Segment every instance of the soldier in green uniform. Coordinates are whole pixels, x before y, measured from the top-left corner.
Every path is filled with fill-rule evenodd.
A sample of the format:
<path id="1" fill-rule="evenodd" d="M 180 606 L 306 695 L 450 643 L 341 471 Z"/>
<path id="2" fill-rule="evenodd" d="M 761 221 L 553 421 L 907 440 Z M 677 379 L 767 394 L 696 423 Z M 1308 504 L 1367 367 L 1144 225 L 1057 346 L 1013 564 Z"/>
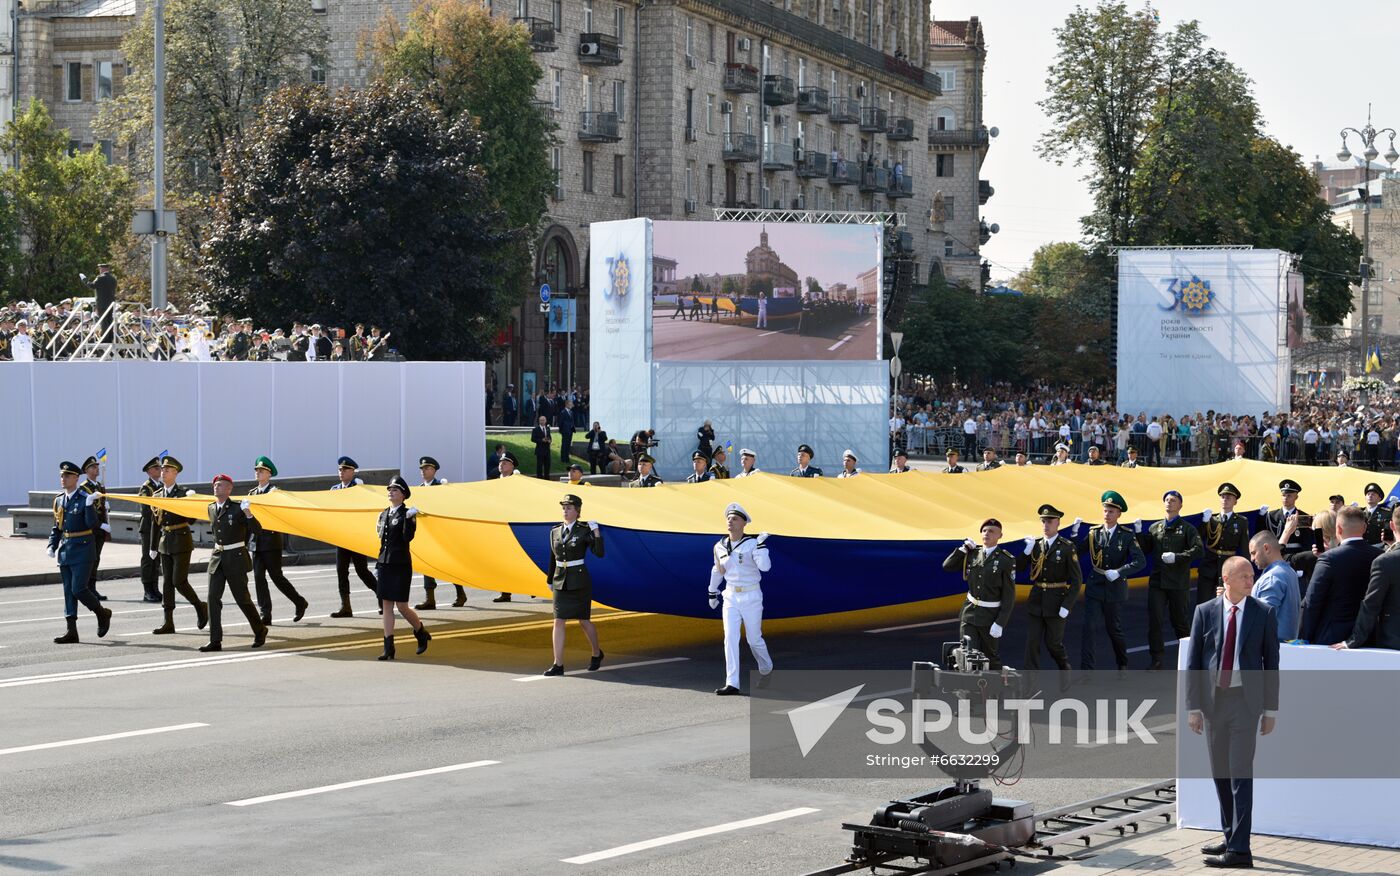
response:
<path id="1" fill-rule="evenodd" d="M 282 533 L 264 528 L 256 518 L 256 512 L 251 505 L 243 509 L 247 513 L 256 602 L 264 625 L 271 625 L 272 604 L 268 583 L 269 577 L 280 592 L 293 603 L 295 611 L 293 622 L 300 622 L 308 607 L 308 601 L 303 598 L 284 574 L 282 568 L 282 557 L 284 542 Z M 277 468 L 270 458 L 264 455 L 256 458 L 254 468 L 257 484 L 250 492 L 250 496 L 265 495 L 278 489 L 270 480 L 277 475 Z"/>
<path id="2" fill-rule="evenodd" d="M 966 469 L 959 463 L 959 451 L 950 447 L 945 453 L 946 464 L 943 473 L 965 473 Z"/>
<path id="3" fill-rule="evenodd" d="M 1377 483 L 1370 483 L 1365 486 L 1367 526 L 1366 532 L 1364 537 L 1367 544 L 1380 544 L 1383 540 L 1383 534 L 1391 519 L 1391 509 L 1389 505 L 1382 503 L 1385 493 Z"/>
<path id="4" fill-rule="evenodd" d="M 1248 556 L 1248 545 L 1251 535 L 1248 520 L 1241 514 L 1234 513 L 1235 506 L 1240 497 L 1239 489 L 1229 482 L 1220 484 L 1217 492 L 1221 499 L 1221 513 L 1217 515 L 1207 508 L 1202 515 L 1201 537 L 1204 545 L 1204 552 L 1197 574 L 1196 603 L 1200 604 L 1216 598 L 1216 588 L 1222 585 L 1221 570 L 1226 559 L 1231 556 Z"/>
<path id="5" fill-rule="evenodd" d="M 727 464 L 727 452 L 723 446 L 719 446 L 714 449 L 713 460 L 709 468 L 711 479 L 731 479 L 731 474 Z"/>
<path id="6" fill-rule="evenodd" d="M 141 549 L 140 569 L 144 594 L 142 602 L 157 603 L 161 602 L 160 584 L 160 566 L 157 558 L 151 555 L 159 538 L 154 522 L 154 510 L 151 506 L 141 504 L 139 530 Z M 138 489 L 137 496 L 148 497 L 156 495 L 163 489 L 160 479 L 160 457 L 154 457 L 146 463 L 144 470 L 147 478 Z"/>
<path id="7" fill-rule="evenodd" d="M 265 644 L 267 630 L 248 590 L 248 575 L 251 565 L 248 549 L 249 527 L 246 513 L 248 506 L 246 498 L 240 505 L 230 500 L 233 484 L 232 478 L 225 473 L 213 477 L 212 485 L 215 500 L 206 507 L 214 546 L 208 565 L 208 594 L 210 641 L 199 649 L 202 653 L 222 651 L 222 598 L 226 585 L 254 632 L 253 649 L 261 648 Z"/>
<path id="8" fill-rule="evenodd" d="M 1082 573 L 1075 544 L 1070 538 L 1060 536 L 1059 530 L 1063 512 L 1048 503 L 1040 506 L 1037 512 L 1043 526 L 1043 535 L 1038 538 L 1026 538 L 1023 556 L 1017 560 L 1018 568 L 1025 569 L 1032 589 L 1027 601 L 1029 623 L 1024 666 L 1030 673 L 1039 670 L 1042 640 L 1060 671 L 1060 688 L 1065 689 L 1071 684 L 1070 665 L 1064 645 L 1065 621 L 1077 599 L 1082 583 Z"/>
<path id="9" fill-rule="evenodd" d="M 1153 523 L 1144 537 L 1144 552 L 1154 560 L 1154 567 L 1149 576 L 1148 611 L 1150 670 L 1161 669 L 1165 645 L 1161 631 L 1162 621 L 1169 618 L 1175 636 L 1178 640 L 1189 635 L 1192 615 L 1191 594 L 1191 563 L 1203 555 L 1204 547 L 1197 529 L 1180 516 L 1182 497 L 1177 490 L 1168 490 L 1163 496 L 1165 518 Z"/>
<path id="10" fill-rule="evenodd" d="M 107 597 L 98 591 L 96 582 L 104 544 L 111 539 L 111 530 L 109 520 L 109 511 L 105 497 L 105 486 L 99 479 L 101 467 L 95 456 L 90 456 L 83 463 L 84 477 L 78 488 L 85 494 L 95 494 L 99 497 L 93 503 L 98 515 L 98 522 L 94 532 L 95 555 L 90 572 L 89 588 L 98 600 L 106 601 Z"/>
<path id="11" fill-rule="evenodd" d="M 976 471 L 980 472 L 994 470 L 1002 466 L 1003 463 L 997 458 L 997 452 L 994 448 L 988 447 L 983 450 L 983 461 L 976 467 Z"/>
<path id="12" fill-rule="evenodd" d="M 158 508 L 154 512 L 154 524 L 159 533 L 155 551 L 161 564 L 164 625 L 152 631 L 154 635 L 174 634 L 175 630 L 174 622 L 175 596 L 176 591 L 196 608 L 198 629 L 204 629 L 208 621 L 208 610 L 188 581 L 188 573 L 193 547 L 191 527 L 192 519 Z M 177 477 L 184 467 L 175 457 L 167 455 L 160 460 L 163 485 L 158 497 L 169 498 L 192 496 L 193 492 L 177 484 Z"/>
<path id="13" fill-rule="evenodd" d="M 448 484 L 447 480 L 437 476 L 440 469 L 438 461 L 432 456 L 421 456 L 419 466 L 422 481 L 420 486 L 426 487 Z M 435 592 L 438 582 L 432 577 L 425 574 L 423 578 L 425 593 L 425 600 L 413 607 L 418 610 L 436 610 Z M 464 586 L 454 583 L 455 597 L 452 607 L 464 607 L 468 599 Z"/>
<path id="14" fill-rule="evenodd" d="M 1086 615 L 1081 630 L 1081 670 L 1090 671 L 1095 668 L 1094 629 L 1090 619 L 1096 614 L 1101 616 L 1112 646 L 1120 675 L 1127 670 L 1128 658 L 1120 612 L 1128 597 L 1128 579 L 1146 566 L 1146 559 L 1133 531 L 1119 523 L 1120 516 L 1127 511 L 1127 503 L 1120 493 L 1109 489 L 1101 494 L 1104 523 L 1089 530 L 1084 544 L 1092 566 L 1085 584 Z"/>
<path id="15" fill-rule="evenodd" d="M 1014 609 L 1016 560 L 1010 553 L 997 545 L 1003 531 L 999 520 L 992 518 L 981 523 L 981 546 L 969 539 L 947 557 L 943 564 L 944 571 L 961 573 L 968 586 L 967 602 L 960 611 L 959 637 L 988 657 L 992 668 L 1000 669 L 1002 665 L 999 655 L 999 641 Z"/>
<path id="16" fill-rule="evenodd" d="M 597 523 L 580 521 L 582 501 L 578 495 L 566 494 L 560 501 L 564 521 L 550 531 L 550 564 L 546 581 L 553 594 L 553 665 L 543 673 L 546 677 L 564 675 L 563 658 L 566 622 L 571 619 L 578 620 L 593 650 L 588 669 L 595 672 L 605 657 L 599 645 L 596 627 L 590 620 L 592 599 L 591 580 L 584 557 L 591 551 L 597 557 L 604 556 L 604 543 Z"/>
<path id="17" fill-rule="evenodd" d="M 654 471 L 654 458 L 643 452 L 637 458 L 638 476 L 629 486 L 634 487 L 656 487 L 664 482 Z"/>
<path id="18" fill-rule="evenodd" d="M 1096 444 L 1089 446 L 1087 465 L 1096 466 L 1106 465 L 1106 461 L 1102 459 L 1100 447 Z"/>

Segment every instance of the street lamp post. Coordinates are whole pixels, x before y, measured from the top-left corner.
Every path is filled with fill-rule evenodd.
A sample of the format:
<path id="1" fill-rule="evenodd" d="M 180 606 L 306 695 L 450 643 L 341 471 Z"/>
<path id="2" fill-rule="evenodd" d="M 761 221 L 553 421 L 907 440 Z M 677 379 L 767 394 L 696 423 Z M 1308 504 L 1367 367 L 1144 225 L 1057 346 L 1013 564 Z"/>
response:
<path id="1" fill-rule="evenodd" d="M 1369 286 L 1371 273 L 1370 240 L 1370 221 L 1371 203 L 1369 185 L 1371 163 L 1380 155 L 1374 144 L 1377 136 L 1389 135 L 1390 146 L 1384 157 L 1391 168 L 1400 157 L 1400 152 L 1396 151 L 1395 140 L 1398 134 L 1394 128 L 1375 129 L 1370 121 L 1370 107 L 1368 103 L 1368 116 L 1366 126 L 1361 129 L 1346 127 L 1341 130 L 1341 148 L 1337 154 L 1339 162 L 1347 162 L 1353 157 L 1346 142 L 1349 134 L 1356 134 L 1364 146 L 1362 156 L 1365 162 L 1363 173 L 1363 257 L 1360 270 L 1362 288 L 1360 340 L 1361 344 L 1362 374 L 1366 374 L 1366 365 L 1369 358 L 1368 349 Z"/>

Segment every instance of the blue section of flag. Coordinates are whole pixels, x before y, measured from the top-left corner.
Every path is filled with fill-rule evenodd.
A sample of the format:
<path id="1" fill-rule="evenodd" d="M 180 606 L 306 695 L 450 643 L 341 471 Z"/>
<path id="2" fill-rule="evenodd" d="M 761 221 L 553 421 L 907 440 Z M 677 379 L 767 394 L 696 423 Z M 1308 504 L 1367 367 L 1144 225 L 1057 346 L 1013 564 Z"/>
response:
<path id="1" fill-rule="evenodd" d="M 94 455 L 97 460 L 101 462 L 105 462 L 107 455 L 107 450 L 105 447 L 97 451 L 95 455 Z"/>

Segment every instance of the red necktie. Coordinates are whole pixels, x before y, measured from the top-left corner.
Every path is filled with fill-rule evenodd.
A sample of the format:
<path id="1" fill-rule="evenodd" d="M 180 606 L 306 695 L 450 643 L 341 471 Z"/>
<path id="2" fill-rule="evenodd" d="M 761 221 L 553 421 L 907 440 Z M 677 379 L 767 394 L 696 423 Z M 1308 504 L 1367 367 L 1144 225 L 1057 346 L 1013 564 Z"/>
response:
<path id="1" fill-rule="evenodd" d="M 1234 654 L 1236 639 L 1236 614 L 1238 610 L 1237 606 L 1231 605 L 1221 660 L 1221 666 L 1219 686 L 1223 688 L 1230 688 L 1231 674 L 1233 670 Z"/>

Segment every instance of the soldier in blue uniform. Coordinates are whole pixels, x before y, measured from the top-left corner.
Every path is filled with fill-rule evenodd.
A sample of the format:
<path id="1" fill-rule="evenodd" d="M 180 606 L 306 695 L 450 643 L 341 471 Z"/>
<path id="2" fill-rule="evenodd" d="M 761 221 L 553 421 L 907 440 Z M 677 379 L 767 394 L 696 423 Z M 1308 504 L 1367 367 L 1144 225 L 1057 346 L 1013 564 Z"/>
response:
<path id="1" fill-rule="evenodd" d="M 198 629 L 204 629 L 208 621 L 208 608 L 187 580 L 193 546 L 191 527 L 192 519 L 157 507 L 154 513 L 154 524 L 160 533 L 155 550 L 161 565 L 164 621 L 162 626 L 152 631 L 154 635 L 166 635 L 175 633 L 174 616 L 176 591 L 196 608 Z M 192 491 L 177 484 L 177 477 L 184 467 L 175 457 L 167 455 L 161 459 L 162 489 L 158 495 L 163 498 L 180 498 L 194 495 Z"/>
<path id="2" fill-rule="evenodd" d="M 812 460 L 815 455 L 814 451 L 810 445 L 804 443 L 800 445 L 797 451 L 797 467 L 792 470 L 791 477 L 823 477 L 822 469 L 811 464 Z"/>
<path id="3" fill-rule="evenodd" d="M 425 487 L 447 484 L 446 480 L 437 476 L 440 469 L 439 462 L 432 456 L 422 456 L 419 462 L 419 467 L 422 478 L 421 486 Z M 425 600 L 413 607 L 418 610 L 436 610 L 435 592 L 438 582 L 433 578 L 425 574 L 423 578 L 425 593 Z M 464 607 L 467 602 L 467 593 L 461 585 L 454 584 L 455 596 L 453 607 Z"/>
<path id="4" fill-rule="evenodd" d="M 1095 668 L 1094 626 L 1092 620 L 1096 614 L 1101 616 L 1111 642 L 1119 672 L 1126 672 L 1128 659 L 1120 612 L 1128 597 L 1128 579 L 1146 566 L 1146 558 L 1134 532 L 1119 523 L 1119 518 L 1129 507 L 1119 492 L 1108 490 L 1101 495 L 1104 524 L 1089 529 L 1084 548 L 1090 559 L 1090 573 L 1085 585 L 1086 612 L 1082 628 L 1080 669 L 1088 671 Z"/>
<path id="5" fill-rule="evenodd" d="M 693 471 L 686 479 L 686 483 L 699 483 L 712 480 L 714 476 L 709 469 L 709 457 L 701 450 L 697 449 L 692 453 Z"/>
<path id="6" fill-rule="evenodd" d="M 293 603 L 295 610 L 294 622 L 300 621 L 308 607 L 308 601 L 301 596 L 282 571 L 283 534 L 279 532 L 264 529 L 256 518 L 256 509 L 250 505 L 244 509 L 247 514 L 256 598 L 262 622 L 270 626 L 272 605 L 268 581 L 269 577 L 280 592 Z M 265 495 L 278 488 L 270 480 L 277 475 L 277 468 L 268 456 L 258 456 L 253 466 L 257 483 L 249 496 Z"/>
<path id="7" fill-rule="evenodd" d="M 65 461 L 60 464 L 62 492 L 53 502 L 54 523 L 48 542 L 48 556 L 58 560 L 62 578 L 65 607 L 66 634 L 54 639 L 55 644 L 79 643 L 76 620 L 79 601 L 98 617 L 98 638 L 104 637 L 109 629 L 112 612 L 101 605 L 90 589 L 91 568 L 95 560 L 95 529 L 99 519 L 96 505 L 100 501 L 96 492 L 85 492 L 78 488 L 79 468 L 71 462 Z"/>
<path id="8" fill-rule="evenodd" d="M 253 649 L 261 648 L 265 642 L 267 630 L 260 617 L 247 586 L 251 563 L 248 550 L 249 528 L 246 511 L 250 505 L 245 498 L 240 505 L 230 499 L 233 483 L 231 476 L 221 473 L 211 480 L 215 501 L 206 506 L 214 545 L 208 565 L 208 589 L 207 598 L 210 615 L 210 641 L 199 649 L 202 653 L 222 651 L 222 597 L 226 586 L 254 632 Z"/>
<path id="9" fill-rule="evenodd" d="M 329 616 L 333 618 L 345 618 L 354 617 L 350 601 L 349 569 L 353 564 L 358 578 L 372 592 L 376 591 L 376 581 L 369 571 L 367 559 L 364 555 L 341 547 L 336 547 L 336 571 L 338 588 L 341 600 L 340 609 Z M 337 462 L 340 481 L 329 489 L 334 490 L 347 489 L 364 483 L 355 475 L 359 465 L 349 456 L 340 456 Z"/>

